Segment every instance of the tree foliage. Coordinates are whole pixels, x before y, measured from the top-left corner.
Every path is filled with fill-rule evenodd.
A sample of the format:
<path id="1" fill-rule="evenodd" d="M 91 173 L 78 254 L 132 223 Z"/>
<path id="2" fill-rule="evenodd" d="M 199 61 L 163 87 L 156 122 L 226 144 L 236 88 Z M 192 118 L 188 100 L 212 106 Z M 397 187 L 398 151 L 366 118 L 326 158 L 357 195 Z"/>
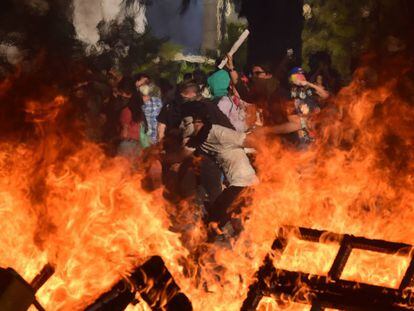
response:
<path id="1" fill-rule="evenodd" d="M 305 18 L 305 26 L 302 34 L 303 46 L 303 58 L 306 64 L 308 57 L 318 51 L 327 51 L 331 56 L 334 67 L 345 77 L 349 77 L 352 70 L 352 61 L 364 53 L 369 51 L 379 53 L 388 36 L 395 36 L 403 40 L 410 33 L 406 31 L 412 28 L 412 18 L 409 14 L 413 9 L 413 1 L 406 0 L 305 0 L 304 14 Z"/>
<path id="2" fill-rule="evenodd" d="M 319 51 L 326 51 L 331 55 L 334 66 L 340 72 L 344 75 L 349 75 L 350 71 L 350 66 L 352 57 L 358 55 L 368 47 L 363 35 L 368 26 L 369 17 L 364 10 L 371 12 L 373 8 L 369 0 L 361 0 L 357 1 L 349 0 L 332 0 L 328 1 L 322 0 L 306 0 L 305 4 L 310 10 L 305 17 L 306 21 L 302 36 L 303 42 L 303 58 L 306 62 L 310 55 Z"/>

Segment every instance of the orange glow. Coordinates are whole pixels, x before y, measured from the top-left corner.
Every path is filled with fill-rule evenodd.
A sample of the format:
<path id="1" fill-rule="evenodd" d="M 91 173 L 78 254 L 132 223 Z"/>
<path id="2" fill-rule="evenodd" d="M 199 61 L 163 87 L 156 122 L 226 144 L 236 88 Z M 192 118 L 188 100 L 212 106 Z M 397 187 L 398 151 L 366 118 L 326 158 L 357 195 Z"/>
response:
<path id="1" fill-rule="evenodd" d="M 66 120 L 63 113 L 70 104 L 65 96 L 58 96 L 49 102 L 28 101 L 26 106 L 27 120 L 35 124 L 35 135 L 25 142 L 0 141 L 0 233 L 0 267 L 14 267 L 29 283 L 48 261 L 55 267 L 56 273 L 36 295 L 46 310 L 82 310 L 119 280 L 153 255 L 160 255 L 179 286 L 192 302 L 194 310 L 232 311 L 240 309 L 255 273 L 262 264 L 280 227 L 287 225 L 312 228 L 344 234 L 414 244 L 414 162 L 412 158 L 414 137 L 413 125 L 414 115 L 412 107 L 395 95 L 395 81 L 391 79 L 386 85 L 372 89 L 364 89 L 355 81 L 341 92 L 331 107 L 334 112 L 322 120 L 317 142 L 305 153 L 284 147 L 279 141 L 264 137 L 255 163 L 261 183 L 255 187 L 251 205 L 243 212 L 244 229 L 239 238 L 228 245 L 206 244 L 205 229 L 200 221 L 194 221 L 195 207 L 187 202 L 177 208 L 164 201 L 161 189 L 149 194 L 141 188 L 142 173 L 131 174 L 127 160 L 107 157 L 98 145 L 83 139 L 75 139 L 64 125 Z M 399 257 L 374 256 L 354 250 L 342 276 L 361 282 L 370 282 L 391 287 L 397 287 L 407 263 Z M 276 267 L 325 275 L 332 263 L 339 245 L 335 244 L 320 245 L 292 240 Z M 275 303 L 265 299 L 259 310 L 273 310 Z M 291 304 L 291 310 L 309 310 L 308 306 Z M 143 304 L 128 310 L 146 310 Z"/>
<path id="2" fill-rule="evenodd" d="M 400 283 L 409 264 L 409 259 L 410 258 L 396 255 L 390 255 L 356 249 L 355 248 L 352 252 L 343 272 L 341 278 L 345 280 L 368 283 L 369 284 L 394 288 L 398 288 Z"/>
<path id="3" fill-rule="evenodd" d="M 259 305 L 257 310 L 260 311 L 310 311 L 311 307 L 311 306 L 302 305 L 302 304 L 293 303 L 289 303 L 282 305 L 278 305 L 275 299 L 268 297 L 264 297 L 261 301 Z"/>
<path id="4" fill-rule="evenodd" d="M 297 271 L 305 273 L 320 275 L 327 275 L 333 263 L 339 248 L 339 245 L 317 243 L 300 240 L 296 238 L 290 238 L 287 246 L 280 260 L 274 263 L 275 267 L 290 271 Z"/>

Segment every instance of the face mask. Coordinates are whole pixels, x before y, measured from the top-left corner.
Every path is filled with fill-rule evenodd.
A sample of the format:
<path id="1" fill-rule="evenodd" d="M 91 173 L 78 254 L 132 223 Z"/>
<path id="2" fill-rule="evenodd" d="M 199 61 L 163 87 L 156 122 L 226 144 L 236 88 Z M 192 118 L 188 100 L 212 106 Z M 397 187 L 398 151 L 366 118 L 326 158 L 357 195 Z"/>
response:
<path id="1" fill-rule="evenodd" d="M 261 94 L 264 95 L 268 96 L 272 94 L 276 90 L 278 86 L 278 82 L 275 78 L 265 79 L 257 78 L 253 78 L 252 82 L 253 80 L 254 89 Z"/>
<path id="2" fill-rule="evenodd" d="M 145 84 L 145 85 L 140 86 L 139 89 L 140 93 L 144 96 L 148 96 L 150 94 L 151 90 L 150 86 Z"/>
<path id="3" fill-rule="evenodd" d="M 187 97 L 183 97 L 183 102 L 191 102 L 196 101 L 198 100 L 198 96 L 196 95 L 197 96 Z"/>
<path id="4" fill-rule="evenodd" d="M 297 74 L 293 74 L 290 79 L 293 84 L 296 85 L 301 86 L 301 82 L 305 82 L 306 80 L 305 76 L 303 74 L 299 73 Z"/>

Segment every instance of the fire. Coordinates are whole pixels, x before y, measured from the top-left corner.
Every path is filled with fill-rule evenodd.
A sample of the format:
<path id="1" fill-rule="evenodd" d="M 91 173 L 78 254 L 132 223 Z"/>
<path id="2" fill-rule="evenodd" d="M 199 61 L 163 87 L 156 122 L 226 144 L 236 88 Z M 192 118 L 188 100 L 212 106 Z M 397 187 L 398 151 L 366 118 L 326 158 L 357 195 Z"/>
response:
<path id="1" fill-rule="evenodd" d="M 1 267 L 13 267 L 29 282 L 48 261 L 56 267 L 56 273 L 38 293 L 39 300 L 47 310 L 69 310 L 82 309 L 90 303 L 106 289 L 136 266 L 143 263 L 149 256 L 162 254 L 167 263 L 171 259 L 170 271 L 180 270 L 176 263 L 179 256 L 186 256 L 186 251 L 180 244 L 178 235 L 168 231 L 169 220 L 158 195 L 150 196 L 140 188 L 140 176 L 131 176 L 126 162 L 119 159 L 107 159 L 99 147 L 87 142 L 81 142 L 78 150 L 63 158 L 56 137 L 41 137 L 41 148 L 37 145 L 2 143 L 0 155 L 0 201 L 1 227 L 2 236 L 0 244 L 8 252 L 3 252 L 0 261 Z M 27 107 L 37 124 L 40 134 L 57 135 L 48 128 L 51 122 L 55 122 L 60 106 L 64 105 L 65 98 L 57 97 L 42 110 L 37 109 L 36 103 L 30 102 Z"/>
<path id="2" fill-rule="evenodd" d="M 99 146 L 84 139 L 76 140 L 62 124 L 63 112 L 70 103 L 62 96 L 45 103 L 28 101 L 26 108 L 28 119 L 35 124 L 36 135 L 26 143 L 2 141 L 0 151 L 0 247 L 3 251 L 0 256 L 0 267 L 13 267 L 29 282 L 47 262 L 55 267 L 56 273 L 36 295 L 47 310 L 82 310 L 120 279 L 153 255 L 161 256 L 183 292 L 189 297 L 195 310 L 239 310 L 257 271 L 281 226 L 294 225 L 410 244 L 414 244 L 413 211 L 414 188 L 412 152 L 414 139 L 412 107 L 395 94 L 396 80 L 375 88 L 365 89 L 355 81 L 336 98 L 334 113 L 325 119 L 318 141 L 307 153 L 290 150 L 273 140 L 262 146 L 256 160 L 261 182 L 255 189 L 250 208 L 244 215 L 244 230 L 239 238 L 229 246 L 207 245 L 201 223 L 195 224 L 182 235 L 173 231 L 172 214 L 177 211 L 162 199 L 161 190 L 149 194 L 141 188 L 142 174 L 131 174 L 128 163 L 120 158 L 107 158 Z M 368 255 L 356 252 L 351 255 L 350 265 L 344 272 L 344 277 L 363 282 L 374 282 L 383 286 L 396 287 L 408 261 L 392 258 L 371 262 Z M 283 259 L 274 263 L 287 270 L 326 274 L 336 253 L 338 245 L 328 244 L 317 246 L 292 240 Z M 265 299 L 258 310 L 279 310 L 274 299 Z M 187 222 L 186 210 L 193 208 L 184 204 L 177 218 Z M 288 310 L 308 310 L 309 306 L 293 305 Z M 379 273 L 372 277 L 371 263 Z M 134 310 L 148 310 L 140 303 Z"/>
<path id="3" fill-rule="evenodd" d="M 396 255 L 392 256 L 369 251 L 353 250 L 349 259 L 347 266 L 343 272 L 342 277 L 345 280 L 363 282 L 375 285 L 393 288 L 398 288 L 400 283 L 409 264 L 409 258 L 406 256 L 400 256 Z"/>
<path id="4" fill-rule="evenodd" d="M 280 260 L 275 260 L 274 265 L 281 269 L 296 271 L 313 274 L 327 275 L 329 270 L 332 265 L 339 248 L 339 245 L 321 244 L 303 241 L 293 238 L 291 238 Z"/>

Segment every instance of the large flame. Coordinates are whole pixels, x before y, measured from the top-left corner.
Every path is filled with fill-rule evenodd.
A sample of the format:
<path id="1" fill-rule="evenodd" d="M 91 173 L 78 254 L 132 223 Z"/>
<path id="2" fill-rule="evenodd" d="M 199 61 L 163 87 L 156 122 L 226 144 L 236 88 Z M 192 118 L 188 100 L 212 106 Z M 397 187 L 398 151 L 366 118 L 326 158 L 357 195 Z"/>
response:
<path id="1" fill-rule="evenodd" d="M 413 109 L 394 92 L 397 81 L 393 80 L 377 88 L 363 88 L 357 80 L 341 92 L 335 102 L 335 109 L 328 109 L 317 143 L 308 152 L 300 152 L 286 148 L 274 139 L 262 145 L 256 160 L 261 182 L 254 190 L 251 205 L 244 215 L 244 230 L 239 238 L 229 246 L 206 244 L 204 230 L 198 222 L 191 226 L 180 226 L 193 220 L 186 211 L 193 208 L 187 203 L 176 209 L 162 199 L 161 192 L 148 193 L 141 189 L 141 174 L 131 174 L 128 163 L 122 159 L 106 157 L 99 146 L 85 140 L 76 141 L 69 133 L 60 131 L 59 115 L 69 103 L 63 96 L 47 103 L 27 102 L 26 112 L 36 128 L 36 137 L 25 143 L 3 141 L 0 150 L 0 249 L 0 267 L 14 267 L 29 282 L 47 261 L 55 267 L 56 273 L 38 293 L 38 298 L 47 310 L 81 310 L 134 268 L 153 255 L 161 255 L 175 280 L 192 302 L 195 310 L 239 310 L 254 276 L 269 250 L 279 228 L 284 225 L 301 226 L 405 243 L 414 244 L 413 207 Z M 354 252 L 343 277 L 362 282 L 372 282 L 394 288 L 406 267 L 406 262 L 391 258 L 372 261 L 368 255 Z M 285 269 L 322 274 L 327 273 L 337 250 L 335 245 L 316 246 L 292 240 L 279 264 Z M 279 308 L 273 300 L 262 301 L 259 310 L 275 310 Z M 370 263 L 379 271 L 376 277 L 371 277 Z M 288 310 L 305 310 L 309 307 L 293 305 Z M 183 234 L 175 233 L 176 227 L 187 228 Z M 146 309 L 141 305 L 135 309 Z"/>

